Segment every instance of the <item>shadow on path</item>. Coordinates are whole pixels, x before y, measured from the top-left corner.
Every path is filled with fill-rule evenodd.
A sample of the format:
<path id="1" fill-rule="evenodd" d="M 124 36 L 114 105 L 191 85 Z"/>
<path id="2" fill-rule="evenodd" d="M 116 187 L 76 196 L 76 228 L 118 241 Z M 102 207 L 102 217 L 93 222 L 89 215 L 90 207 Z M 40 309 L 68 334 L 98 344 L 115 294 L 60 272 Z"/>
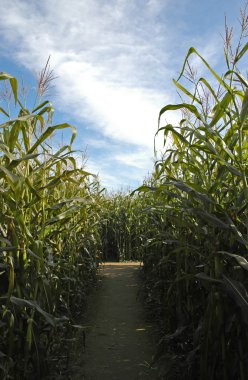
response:
<path id="1" fill-rule="evenodd" d="M 90 303 L 87 315 L 87 323 L 91 326 L 86 330 L 85 339 L 85 344 L 84 355 L 81 354 L 83 347 L 78 348 L 78 358 L 74 358 L 78 364 L 72 380 L 156 380 L 156 370 L 149 367 L 154 350 L 154 339 L 151 326 L 145 322 L 142 305 L 137 297 L 138 287 L 138 275 L 139 263 L 106 263 L 103 267 L 100 287 L 94 294 Z"/>

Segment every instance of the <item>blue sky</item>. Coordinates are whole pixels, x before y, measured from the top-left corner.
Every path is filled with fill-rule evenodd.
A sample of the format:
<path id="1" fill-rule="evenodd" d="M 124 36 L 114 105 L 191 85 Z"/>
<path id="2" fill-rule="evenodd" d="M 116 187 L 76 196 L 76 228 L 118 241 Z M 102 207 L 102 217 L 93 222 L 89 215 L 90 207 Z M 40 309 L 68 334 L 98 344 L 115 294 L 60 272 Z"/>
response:
<path id="1" fill-rule="evenodd" d="M 40 1 L 12 0 L 0 0 L 0 71 L 5 71 L 19 78 L 23 78 L 30 88 L 29 95 L 30 100 L 34 97 L 35 75 L 44 65 L 49 55 L 51 55 L 51 65 L 58 77 L 54 83 L 54 90 L 50 97 L 55 109 L 54 123 L 69 122 L 77 127 L 77 138 L 73 148 L 87 152 L 87 169 L 99 175 L 103 185 L 109 189 L 134 188 L 140 185 L 145 177 L 152 171 L 153 161 L 153 139 L 157 129 L 157 120 L 159 111 L 165 104 L 177 102 L 177 95 L 171 79 L 177 77 L 189 47 L 194 46 L 221 74 L 224 69 L 222 33 L 224 35 L 224 13 L 231 25 L 237 26 L 237 19 L 242 2 L 237 0 L 210 0 L 206 1 L 192 0 L 47 0 Z M 177 114 L 170 114 L 166 117 L 175 124 L 178 118 Z"/>

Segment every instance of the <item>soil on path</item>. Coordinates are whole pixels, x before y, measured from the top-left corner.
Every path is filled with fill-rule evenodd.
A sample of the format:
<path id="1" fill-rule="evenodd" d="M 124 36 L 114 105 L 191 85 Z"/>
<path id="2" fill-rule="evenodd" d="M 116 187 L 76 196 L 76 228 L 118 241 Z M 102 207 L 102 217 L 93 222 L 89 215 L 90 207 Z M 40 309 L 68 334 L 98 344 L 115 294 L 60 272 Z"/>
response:
<path id="1" fill-rule="evenodd" d="M 87 315 L 87 324 L 90 325 L 85 334 L 85 349 L 81 338 L 81 354 L 79 347 L 77 362 L 78 363 L 76 373 L 73 377 L 74 380 L 157 380 L 156 370 L 149 367 L 154 353 L 154 338 L 151 325 L 145 321 L 143 309 L 138 296 L 139 283 L 138 276 L 139 263 L 108 263 L 103 266 L 101 276 L 101 285 L 92 298 Z"/>

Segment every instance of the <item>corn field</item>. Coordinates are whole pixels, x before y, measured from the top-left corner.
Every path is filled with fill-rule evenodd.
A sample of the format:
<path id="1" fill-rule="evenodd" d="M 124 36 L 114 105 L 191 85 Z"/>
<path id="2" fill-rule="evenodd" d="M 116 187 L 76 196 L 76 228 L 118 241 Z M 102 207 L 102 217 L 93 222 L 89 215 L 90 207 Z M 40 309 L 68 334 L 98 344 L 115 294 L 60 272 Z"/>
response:
<path id="1" fill-rule="evenodd" d="M 177 88 L 188 100 L 176 105 L 167 105 L 160 111 L 159 119 L 169 110 L 182 110 L 182 118 L 178 125 L 159 125 L 158 133 L 163 134 L 167 148 L 163 158 L 156 161 L 153 177 L 148 185 L 140 187 L 139 192 L 148 195 L 154 205 L 149 208 L 152 218 L 152 232 L 148 242 L 148 249 L 143 256 L 146 281 L 147 302 L 154 308 L 154 316 L 158 319 L 163 332 L 155 359 L 163 363 L 163 376 L 167 379 L 237 379 L 244 380 L 248 378 L 247 334 L 248 312 L 247 276 L 248 220 L 247 206 L 248 196 L 247 186 L 248 162 L 248 86 L 246 73 L 241 69 L 248 49 L 247 38 L 247 16 L 241 19 L 241 34 L 236 48 L 231 47 L 231 32 L 226 26 L 225 55 L 227 70 L 221 77 L 217 74 L 200 54 L 193 48 L 189 49 L 179 78 L 173 82 Z M 189 64 L 190 56 L 196 56 L 209 73 L 208 79 L 199 76 Z"/>
<path id="2" fill-rule="evenodd" d="M 30 112 L 22 105 L 18 97 L 18 81 L 6 73 L 0 73 L 0 79 L 9 82 L 17 109 L 15 118 L 11 119 L 7 111 L 2 108 L 0 110 L 6 121 L 1 125 L 0 146 L 1 151 L 0 162 L 0 171 L 1 191 L 0 196 L 1 210 L 0 239 L 0 295 L 1 311 L 0 334 L 0 360 L 1 378 L 6 379 L 12 378 L 19 379 L 41 377 L 46 374 L 50 355 L 54 348 L 59 331 L 70 327 L 73 322 L 71 314 L 74 303 L 84 305 L 87 287 L 94 280 L 96 267 L 95 263 L 100 244 L 98 229 L 101 198 L 98 181 L 82 168 L 78 168 L 71 147 L 76 132 L 74 128 L 66 124 L 52 126 L 51 121 L 53 107 L 48 101 L 43 102 Z M 49 139 L 53 132 L 70 127 L 72 131 L 71 143 L 59 148 L 56 152 L 52 152 Z"/>
<path id="3" fill-rule="evenodd" d="M 101 248 L 104 261 L 122 261 L 137 260 L 142 261 L 146 239 L 147 239 L 146 232 L 148 232 L 149 226 L 149 222 L 143 200 L 138 197 L 130 197 L 123 193 L 119 193 L 109 196 L 105 195 L 101 224 L 101 240 L 102 246 Z"/>
<path id="4" fill-rule="evenodd" d="M 227 70 L 221 77 L 194 48 L 190 48 L 186 57 L 179 78 L 173 82 L 181 94 L 182 103 L 167 105 L 160 110 L 158 134 L 163 134 L 166 149 L 162 158 L 156 160 L 154 172 L 150 180 L 134 192 L 132 200 L 126 200 L 125 195 L 112 199 L 111 217 L 108 223 L 108 233 L 112 236 L 106 240 L 111 241 L 121 258 L 142 258 L 146 303 L 160 328 L 161 336 L 153 362 L 159 362 L 161 367 L 161 377 L 165 379 L 244 380 L 248 378 L 247 332 L 248 314 L 248 280 L 247 276 L 248 220 L 247 206 L 248 196 L 247 182 L 248 166 L 248 84 L 245 63 L 248 48 L 247 37 L 247 17 L 242 13 L 240 38 L 235 49 L 231 44 L 231 30 L 226 26 L 224 54 Z M 169 124 L 161 125 L 160 119 L 168 111 L 181 111 L 182 117 L 177 126 Z M 192 56 L 197 57 L 201 64 L 208 72 L 207 78 L 199 77 L 189 61 Z"/>
<path id="5" fill-rule="evenodd" d="M 248 166 L 248 84 L 245 64 L 248 50 L 247 35 L 248 26 L 247 17 L 243 14 L 241 21 L 241 33 L 235 48 L 231 44 L 231 31 L 226 27 L 224 54 L 226 72 L 220 76 L 194 48 L 189 49 L 178 79 L 173 81 L 181 96 L 181 103 L 165 105 L 160 112 L 158 134 L 164 137 L 165 149 L 162 157 L 156 159 L 152 176 L 131 194 L 108 195 L 100 186 L 98 179 L 77 165 L 72 145 L 76 133 L 75 128 L 67 124 L 52 125 L 53 108 L 50 102 L 42 101 L 30 112 L 19 100 L 17 80 L 9 74 L 1 73 L 0 80 L 9 84 L 15 105 L 16 117 L 10 118 L 10 109 L 0 108 L 1 117 L 5 119 L 0 126 L 0 179 L 1 183 L 0 260 L 0 372 L 3 379 L 25 379 L 42 378 L 47 375 L 58 338 L 65 339 L 63 331 L 79 327 L 75 323 L 75 304 L 85 305 L 87 289 L 95 279 L 97 263 L 102 260 L 143 260 L 143 282 L 145 302 L 153 319 L 158 324 L 161 338 L 153 360 L 161 367 L 161 379 L 222 380 L 246 380 L 248 376 L 247 332 L 248 318 L 248 264 L 247 259 L 248 237 Z M 54 152 L 50 140 L 55 131 L 71 128 L 71 141 Z M 179 112 L 182 116 L 177 126 L 160 122 L 167 111 Z M 208 73 L 206 78 L 199 76 L 190 63 L 191 57 L 197 57 L 202 66 Z"/>

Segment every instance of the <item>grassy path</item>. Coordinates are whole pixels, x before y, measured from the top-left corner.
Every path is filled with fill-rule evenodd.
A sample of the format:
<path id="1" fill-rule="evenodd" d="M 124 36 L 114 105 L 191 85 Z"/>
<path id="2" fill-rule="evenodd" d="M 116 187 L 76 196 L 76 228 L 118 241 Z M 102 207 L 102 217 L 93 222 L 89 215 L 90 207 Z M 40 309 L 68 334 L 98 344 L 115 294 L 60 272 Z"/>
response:
<path id="1" fill-rule="evenodd" d="M 142 306 L 137 298 L 138 284 L 138 272 L 139 264 L 135 263 L 109 263 L 104 265 L 102 280 L 102 285 L 96 292 L 89 307 L 87 322 L 91 326 L 86 333 L 85 344 L 85 351 L 79 364 L 82 369 L 77 369 L 77 374 L 72 378 L 79 380 L 153 380 L 157 379 L 154 369 L 149 369 L 149 363 L 154 352 L 153 339 L 151 326 L 144 321 Z"/>

